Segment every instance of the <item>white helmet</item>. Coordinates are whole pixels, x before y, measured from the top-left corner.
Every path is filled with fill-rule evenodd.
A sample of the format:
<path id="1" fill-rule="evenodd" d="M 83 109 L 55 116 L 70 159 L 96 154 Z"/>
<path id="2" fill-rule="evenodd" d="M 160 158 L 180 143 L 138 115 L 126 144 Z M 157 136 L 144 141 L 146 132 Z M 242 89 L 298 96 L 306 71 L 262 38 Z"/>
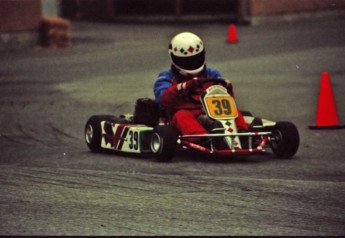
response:
<path id="1" fill-rule="evenodd" d="M 205 65 L 205 50 L 204 45 L 201 39 L 196 35 L 192 33 L 188 32 L 184 32 L 176 35 L 171 41 L 169 48 L 169 53 L 172 60 L 173 65 L 184 75 L 189 74 L 196 75 L 202 71 Z"/>

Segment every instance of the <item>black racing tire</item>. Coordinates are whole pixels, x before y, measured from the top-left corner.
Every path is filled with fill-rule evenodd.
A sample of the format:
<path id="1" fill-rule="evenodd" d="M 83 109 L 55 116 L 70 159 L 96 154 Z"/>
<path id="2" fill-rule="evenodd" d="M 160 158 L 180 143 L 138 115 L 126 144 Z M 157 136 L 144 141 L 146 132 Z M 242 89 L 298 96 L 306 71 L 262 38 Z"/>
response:
<path id="1" fill-rule="evenodd" d="M 151 151 L 155 159 L 160 162 L 170 162 L 172 159 L 174 157 L 177 145 L 178 134 L 176 130 L 170 126 L 166 125 L 162 125 L 164 126 L 155 126 L 151 136 L 150 145 Z"/>
<path id="2" fill-rule="evenodd" d="M 245 116 L 253 117 L 253 114 L 251 112 L 247 111 L 243 111 L 241 110 L 242 115 Z"/>
<path id="3" fill-rule="evenodd" d="M 119 118 L 111 115 L 94 115 L 89 118 L 85 126 L 84 134 L 85 136 L 85 141 L 89 149 L 93 152 L 100 152 L 104 150 L 101 147 L 102 133 L 101 126 L 101 122 L 103 121 L 107 121 L 117 123 L 123 123 L 125 120 L 123 118 Z"/>
<path id="4" fill-rule="evenodd" d="M 296 153 L 299 147 L 300 137 L 299 139 L 299 134 L 297 128 L 293 123 L 289 122 L 277 122 L 275 126 L 273 128 L 270 143 L 271 148 L 274 153 L 278 158 L 287 159 L 292 158 Z"/>

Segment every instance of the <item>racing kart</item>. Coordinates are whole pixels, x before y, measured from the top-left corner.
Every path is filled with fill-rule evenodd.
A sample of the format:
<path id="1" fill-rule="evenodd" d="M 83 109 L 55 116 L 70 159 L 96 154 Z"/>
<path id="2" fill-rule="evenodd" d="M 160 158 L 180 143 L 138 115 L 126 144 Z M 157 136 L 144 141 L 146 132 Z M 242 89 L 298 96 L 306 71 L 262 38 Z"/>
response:
<path id="1" fill-rule="evenodd" d="M 192 92 L 189 96 L 194 103 L 201 103 L 207 120 L 208 124 L 205 128 L 210 128 L 208 134 L 192 135 L 181 135 L 177 130 L 170 126 L 168 121 L 165 117 L 164 112 L 154 100 L 147 98 L 138 99 L 136 102 L 134 113 L 117 116 L 107 115 L 94 115 L 89 118 L 85 126 L 85 140 L 87 145 L 92 152 L 101 152 L 107 150 L 153 156 L 159 161 L 164 162 L 171 161 L 177 150 L 195 150 L 205 153 L 219 155 L 253 154 L 265 152 L 269 147 L 278 158 L 292 158 L 297 152 L 299 145 L 299 134 L 297 128 L 293 123 L 284 121 L 276 122 L 255 117 L 249 111 L 241 111 L 245 120 L 249 127 L 249 131 L 238 131 L 235 120 L 238 116 L 238 112 L 234 98 L 228 93 L 225 87 L 226 81 L 219 79 L 203 79 L 202 84 L 208 83 L 210 85 L 197 100 L 193 97 Z"/>

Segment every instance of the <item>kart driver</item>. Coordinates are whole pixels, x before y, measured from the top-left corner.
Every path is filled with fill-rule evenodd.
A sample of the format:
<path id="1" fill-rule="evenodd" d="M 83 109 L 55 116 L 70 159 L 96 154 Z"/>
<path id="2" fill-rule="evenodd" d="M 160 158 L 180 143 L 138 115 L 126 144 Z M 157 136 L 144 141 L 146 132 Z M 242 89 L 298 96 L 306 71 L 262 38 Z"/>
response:
<path id="1" fill-rule="evenodd" d="M 209 133 L 201 123 L 203 112 L 201 104 L 193 103 L 187 95 L 191 91 L 196 92 L 200 98 L 201 93 L 209 87 L 211 83 L 201 85 L 201 79 L 210 78 L 214 78 L 223 79 L 218 70 L 206 66 L 205 57 L 205 47 L 203 41 L 195 34 L 188 32 L 183 32 L 173 37 L 169 46 L 169 53 L 172 63 L 171 68 L 160 73 L 154 84 L 154 92 L 156 101 L 164 107 L 171 126 L 176 128 L 183 135 L 204 134 Z M 238 116 L 236 120 L 237 127 L 239 131 L 244 130 L 249 130 L 240 111 L 238 111 Z M 228 93 L 234 97 L 233 87 L 230 81 L 226 80 Z"/>

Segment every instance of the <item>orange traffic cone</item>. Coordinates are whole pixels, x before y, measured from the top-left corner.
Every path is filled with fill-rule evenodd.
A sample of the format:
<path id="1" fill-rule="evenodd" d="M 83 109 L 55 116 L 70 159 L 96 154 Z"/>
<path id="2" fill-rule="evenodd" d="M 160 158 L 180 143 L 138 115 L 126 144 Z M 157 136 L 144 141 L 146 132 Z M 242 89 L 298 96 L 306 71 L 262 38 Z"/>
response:
<path id="1" fill-rule="evenodd" d="M 319 95 L 318 105 L 315 125 L 311 126 L 308 127 L 311 129 L 324 129 L 341 128 L 345 128 L 345 125 L 341 126 L 340 127 L 337 113 L 336 106 L 330 81 L 328 72 L 323 72 L 321 76 L 320 90 Z"/>
<path id="2" fill-rule="evenodd" d="M 227 42 L 230 43 L 237 43 L 238 41 L 237 31 L 236 28 L 235 24 L 230 24 L 229 29 L 228 27 L 228 31 Z"/>

